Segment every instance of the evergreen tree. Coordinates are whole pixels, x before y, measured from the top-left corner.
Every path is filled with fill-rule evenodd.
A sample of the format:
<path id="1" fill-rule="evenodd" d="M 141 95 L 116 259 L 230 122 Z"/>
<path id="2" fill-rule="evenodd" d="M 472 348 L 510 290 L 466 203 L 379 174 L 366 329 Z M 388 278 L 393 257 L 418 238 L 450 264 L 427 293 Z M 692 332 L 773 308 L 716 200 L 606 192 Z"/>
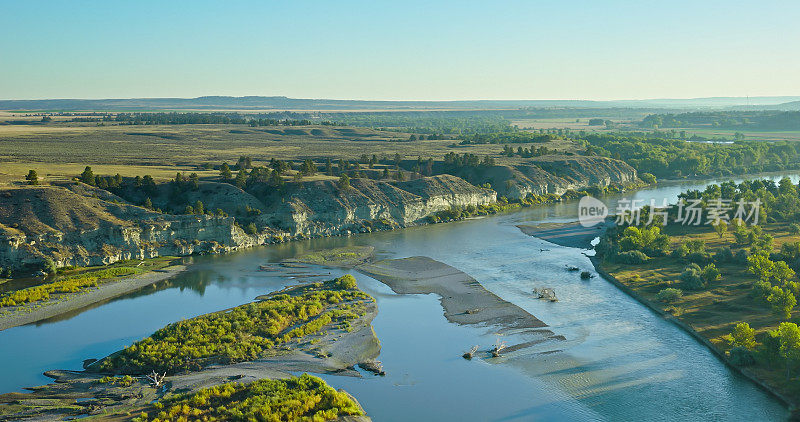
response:
<path id="1" fill-rule="evenodd" d="M 235 181 L 235 185 L 241 189 L 242 189 L 246 186 L 247 178 L 247 174 L 245 169 L 241 168 L 238 172 Z"/>
<path id="2" fill-rule="evenodd" d="M 224 180 L 226 181 L 231 179 L 232 177 L 232 173 L 228 164 L 224 162 L 220 167 L 220 177 Z"/>
<path id="3" fill-rule="evenodd" d="M 38 185 L 38 176 L 36 171 L 32 169 L 30 169 L 25 179 L 26 179 L 28 184 L 31 185 Z"/>
<path id="4" fill-rule="evenodd" d="M 350 189 L 350 177 L 343 173 L 337 183 L 337 187 L 341 190 L 346 190 Z"/>
<path id="5" fill-rule="evenodd" d="M 85 169 L 80 176 L 80 179 L 83 183 L 94 186 L 96 182 L 95 177 L 90 166 L 86 166 Z"/>

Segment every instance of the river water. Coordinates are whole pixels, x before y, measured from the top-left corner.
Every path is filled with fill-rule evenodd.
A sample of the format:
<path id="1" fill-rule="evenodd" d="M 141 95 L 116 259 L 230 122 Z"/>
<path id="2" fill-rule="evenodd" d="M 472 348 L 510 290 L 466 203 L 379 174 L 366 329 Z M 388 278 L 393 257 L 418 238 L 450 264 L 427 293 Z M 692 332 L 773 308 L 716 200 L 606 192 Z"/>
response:
<path id="1" fill-rule="evenodd" d="M 191 269 L 162 284 L 58 319 L 0 331 L 0 393 L 49 382 L 41 373 L 49 369 L 80 369 L 82 359 L 101 357 L 119 349 L 169 323 L 248 302 L 260 295 L 298 282 L 286 275 L 259 271 L 257 266 L 316 249 L 349 245 L 374 245 L 380 258 L 428 256 L 467 272 L 495 294 L 525 309 L 546 323 L 564 341 L 546 341 L 530 349 L 523 359 L 462 359 L 460 355 L 476 343 L 488 347 L 503 335 L 494 327 L 461 326 L 447 322 L 436 295 L 398 295 L 373 278 L 354 272 L 361 288 L 375 297 L 380 311 L 373 324 L 383 348 L 380 356 L 388 375 L 357 378 L 324 375 L 329 384 L 352 393 L 375 421 L 426 420 L 448 421 L 579 420 L 785 420 L 789 412 L 777 401 L 745 379 L 729 370 L 706 348 L 599 277 L 583 282 L 564 265 L 593 268 L 584 250 L 559 246 L 522 234 L 515 225 L 575 220 L 576 203 L 563 203 L 484 218 L 343 238 L 318 239 L 252 249 L 227 255 L 190 258 Z M 665 184 L 631 194 L 627 198 L 674 202 L 681 190 L 703 188 L 709 181 Z M 533 299 L 529 291 L 543 285 L 555 288 L 561 301 L 553 303 Z M 344 271 L 312 267 L 299 271 L 335 276 Z M 620 197 L 605 198 L 612 202 Z"/>

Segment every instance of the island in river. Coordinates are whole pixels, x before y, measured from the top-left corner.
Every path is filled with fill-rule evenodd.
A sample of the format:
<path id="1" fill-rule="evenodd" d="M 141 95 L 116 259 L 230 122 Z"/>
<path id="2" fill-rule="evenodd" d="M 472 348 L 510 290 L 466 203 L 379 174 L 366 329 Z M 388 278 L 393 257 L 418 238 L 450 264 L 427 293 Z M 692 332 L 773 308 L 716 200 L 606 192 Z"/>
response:
<path id="1" fill-rule="evenodd" d="M 0 396 L 0 419 L 30 420 L 59 419 L 84 415 L 101 416 L 105 419 L 128 419 L 137 415 L 141 421 L 153 418 L 168 420 L 217 412 L 219 406 L 236 407 L 243 401 L 267 401 L 280 410 L 275 393 L 263 394 L 277 388 L 279 399 L 291 402 L 295 396 L 320 395 L 327 398 L 307 408 L 293 406 L 295 413 L 288 416 L 330 420 L 345 416 L 365 420 L 363 410 L 351 396 L 333 390 L 319 379 L 307 376 L 295 378 L 293 372 L 333 373 L 349 376 L 362 376 L 354 369 L 355 365 L 382 374 L 381 363 L 375 360 L 381 348 L 370 323 L 378 311 L 373 298 L 358 290 L 354 277 L 346 275 L 333 280 L 295 286 L 260 297 L 255 302 L 172 324 L 127 348 L 97 361 L 87 360 L 84 371 L 49 371 L 45 374 L 54 379 L 55 383 L 33 388 L 31 393 L 9 393 Z M 221 389 L 241 390 L 238 394 L 217 397 L 215 407 L 203 408 L 196 397 L 217 394 Z M 180 405 L 185 398 L 193 408 L 189 409 Z M 276 385 L 265 380 L 286 380 Z"/>

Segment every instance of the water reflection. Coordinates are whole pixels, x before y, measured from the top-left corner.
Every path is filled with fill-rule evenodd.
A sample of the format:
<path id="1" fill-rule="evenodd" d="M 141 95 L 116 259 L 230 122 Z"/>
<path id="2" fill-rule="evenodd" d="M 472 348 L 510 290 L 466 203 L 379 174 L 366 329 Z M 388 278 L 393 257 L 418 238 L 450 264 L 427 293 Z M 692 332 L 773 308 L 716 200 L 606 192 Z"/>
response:
<path id="1" fill-rule="evenodd" d="M 558 342 L 547 341 L 503 359 L 466 361 L 459 356 L 474 344 L 491 345 L 502 332 L 495 327 L 456 326 L 445 321 L 437 296 L 398 296 L 383 284 L 357 273 L 359 285 L 378 300 L 379 313 L 373 324 L 382 344 L 381 358 L 389 375 L 360 379 L 326 376 L 327 381 L 354 394 L 376 420 L 513 420 L 548 419 L 587 420 L 780 420 L 788 414 L 777 402 L 729 370 L 692 338 L 647 310 L 599 277 L 585 282 L 563 268 L 567 264 L 590 270 L 591 263 L 581 250 L 556 246 L 521 234 L 515 224 L 574 220 L 576 203 L 564 203 L 481 219 L 359 236 L 310 240 L 254 249 L 229 255 L 196 257 L 190 270 L 155 286 L 54 320 L 0 332 L 0 362 L 4 362 L 0 391 L 10 391 L 49 381 L 39 374 L 51 368 L 79 369 L 83 359 L 101 357 L 149 334 L 170 322 L 242 304 L 261 294 L 280 289 L 310 275 L 337 276 L 341 270 L 314 268 L 291 271 L 298 275 L 258 270 L 260 265 L 316 249 L 354 245 L 373 245 L 382 258 L 426 255 L 467 272 L 499 296 L 531 312 L 566 340 Z M 675 199 L 680 191 L 692 186 L 703 187 L 699 181 L 643 190 L 635 196 Z M 534 287 L 546 285 L 556 288 L 560 303 L 538 301 L 530 293 Z"/>

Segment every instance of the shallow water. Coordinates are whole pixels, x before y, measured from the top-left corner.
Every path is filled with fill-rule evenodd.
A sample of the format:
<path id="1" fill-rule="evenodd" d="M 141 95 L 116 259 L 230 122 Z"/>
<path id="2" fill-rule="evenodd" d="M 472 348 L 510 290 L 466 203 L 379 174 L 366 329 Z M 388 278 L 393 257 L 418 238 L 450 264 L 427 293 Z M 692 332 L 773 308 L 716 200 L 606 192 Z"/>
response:
<path id="1" fill-rule="evenodd" d="M 396 420 L 782 420 L 789 414 L 779 403 L 725 367 L 707 349 L 600 278 L 584 281 L 564 268 L 568 264 L 590 269 L 592 264 L 580 249 L 561 247 L 522 234 L 514 225 L 574 219 L 577 205 L 567 203 L 479 219 L 345 238 L 320 239 L 253 249 L 228 255 L 194 258 L 190 270 L 165 283 L 60 319 L 0 332 L 0 393 L 50 381 L 40 373 L 49 369 L 80 369 L 82 359 L 102 357 L 147 335 L 170 322 L 242 304 L 256 296 L 298 282 L 283 275 L 257 271 L 258 265 L 295 255 L 305 250 L 347 245 L 373 245 L 381 257 L 429 256 L 467 272 L 496 294 L 530 311 L 566 341 L 547 341 L 508 358 L 465 361 L 459 356 L 476 343 L 487 349 L 501 336 L 496 327 L 460 326 L 446 322 L 436 295 L 397 295 L 380 282 L 356 272 L 360 287 L 377 298 L 379 311 L 373 325 L 382 345 L 381 357 L 388 376 L 357 378 L 325 376 L 326 381 L 355 395 L 375 421 Z M 705 182 L 689 182 L 640 191 L 633 197 L 644 199 L 665 197 L 672 201 L 686 188 L 702 188 Z M 554 287 L 561 301 L 553 303 L 533 299 L 529 292 L 536 286 Z M 341 270 L 311 268 L 287 271 L 337 275 Z"/>

